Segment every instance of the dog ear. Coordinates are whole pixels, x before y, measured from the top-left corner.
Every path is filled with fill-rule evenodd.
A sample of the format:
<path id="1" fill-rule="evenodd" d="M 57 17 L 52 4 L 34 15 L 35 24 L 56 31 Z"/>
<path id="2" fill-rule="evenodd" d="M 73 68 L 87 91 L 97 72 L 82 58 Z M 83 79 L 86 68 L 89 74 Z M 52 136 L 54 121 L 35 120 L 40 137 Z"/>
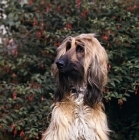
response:
<path id="1" fill-rule="evenodd" d="M 87 74 L 87 82 L 86 80 L 87 85 L 85 86 L 87 86 L 87 90 L 85 94 L 84 99 L 85 104 L 89 105 L 90 107 L 94 107 L 94 105 L 101 101 L 103 96 L 102 89 L 103 91 L 103 87 L 104 75 L 102 72 L 100 64 L 97 58 L 97 56 L 95 56 L 89 67 Z"/>

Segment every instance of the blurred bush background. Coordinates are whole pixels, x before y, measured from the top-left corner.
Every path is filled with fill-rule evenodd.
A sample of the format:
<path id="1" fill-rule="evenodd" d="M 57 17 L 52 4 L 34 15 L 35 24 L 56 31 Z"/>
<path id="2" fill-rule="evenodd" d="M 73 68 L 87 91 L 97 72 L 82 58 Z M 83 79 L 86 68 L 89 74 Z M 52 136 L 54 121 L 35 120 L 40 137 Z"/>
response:
<path id="1" fill-rule="evenodd" d="M 139 140 L 139 60 L 139 0 L 73 0 L 69 1 L 61 0 L 2 0 L 0 3 L 0 25 L 4 27 L 5 31 L 0 32 L 1 37 L 0 48 L 0 140 L 39 140 L 43 131 L 46 130 L 49 123 L 50 115 L 50 107 L 53 101 L 53 94 L 55 87 L 54 79 L 51 78 L 50 71 L 50 67 L 56 55 L 55 52 L 56 48 L 61 44 L 61 41 L 70 35 L 73 36 L 83 33 L 96 33 L 97 37 L 106 50 L 109 56 L 109 62 L 108 66 L 109 72 L 109 80 L 104 92 L 104 100 L 110 128 L 114 131 L 113 132 L 110 137 L 114 140 Z M 3 16 L 4 12 L 7 17 Z"/>

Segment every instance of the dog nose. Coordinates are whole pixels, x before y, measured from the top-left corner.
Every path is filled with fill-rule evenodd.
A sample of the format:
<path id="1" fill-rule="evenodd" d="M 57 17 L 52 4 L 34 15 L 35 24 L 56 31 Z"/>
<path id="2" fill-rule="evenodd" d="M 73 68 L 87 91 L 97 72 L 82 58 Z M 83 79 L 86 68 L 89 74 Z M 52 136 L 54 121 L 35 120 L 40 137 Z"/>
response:
<path id="1" fill-rule="evenodd" d="M 59 61 L 58 59 L 56 63 L 58 68 L 58 69 L 62 69 L 65 65 L 65 62 L 63 60 L 59 59 Z"/>

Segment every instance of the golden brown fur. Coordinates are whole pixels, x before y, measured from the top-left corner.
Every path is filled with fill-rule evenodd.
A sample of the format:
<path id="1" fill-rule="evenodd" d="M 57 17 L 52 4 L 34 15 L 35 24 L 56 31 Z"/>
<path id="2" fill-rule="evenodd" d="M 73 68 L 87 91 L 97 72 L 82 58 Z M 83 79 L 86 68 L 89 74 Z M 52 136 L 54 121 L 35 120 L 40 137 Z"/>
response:
<path id="1" fill-rule="evenodd" d="M 107 125 L 107 119 L 105 114 L 103 111 L 103 105 L 101 101 L 102 97 L 103 88 L 107 82 L 107 55 L 104 49 L 100 44 L 98 40 L 94 36 L 94 34 L 82 34 L 75 37 L 67 37 L 59 47 L 57 50 L 57 56 L 53 65 L 52 66 L 52 73 L 56 80 L 57 85 L 57 89 L 55 93 L 55 102 L 52 114 L 51 122 L 48 128 L 44 134 L 42 140 L 109 140 L 108 136 L 109 132 L 109 129 Z"/>

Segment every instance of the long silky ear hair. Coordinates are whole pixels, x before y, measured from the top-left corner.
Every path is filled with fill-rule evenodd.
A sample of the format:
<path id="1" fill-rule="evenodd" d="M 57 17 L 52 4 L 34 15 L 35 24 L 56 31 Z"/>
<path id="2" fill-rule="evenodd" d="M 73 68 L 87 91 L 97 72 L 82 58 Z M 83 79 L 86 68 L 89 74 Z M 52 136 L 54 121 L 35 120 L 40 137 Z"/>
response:
<path id="1" fill-rule="evenodd" d="M 95 56 L 95 60 L 93 60 L 88 70 L 87 77 L 87 89 L 86 93 L 84 97 L 85 104 L 89 105 L 90 107 L 94 107 L 94 105 L 101 101 L 103 96 L 102 90 L 103 88 L 103 75 L 100 68 L 100 64 L 99 64 L 97 59 Z"/>
<path id="2" fill-rule="evenodd" d="M 95 38 L 93 38 L 92 41 L 92 47 L 89 48 L 92 48 L 91 57 L 90 65 L 89 65 L 86 76 L 87 76 L 86 83 L 87 89 L 84 98 L 84 103 L 90 106 L 90 107 L 94 107 L 97 103 L 101 102 L 103 95 L 103 89 L 105 85 L 107 82 L 107 64 L 108 60 L 106 52 L 104 48 L 100 45 L 99 41 Z"/>

